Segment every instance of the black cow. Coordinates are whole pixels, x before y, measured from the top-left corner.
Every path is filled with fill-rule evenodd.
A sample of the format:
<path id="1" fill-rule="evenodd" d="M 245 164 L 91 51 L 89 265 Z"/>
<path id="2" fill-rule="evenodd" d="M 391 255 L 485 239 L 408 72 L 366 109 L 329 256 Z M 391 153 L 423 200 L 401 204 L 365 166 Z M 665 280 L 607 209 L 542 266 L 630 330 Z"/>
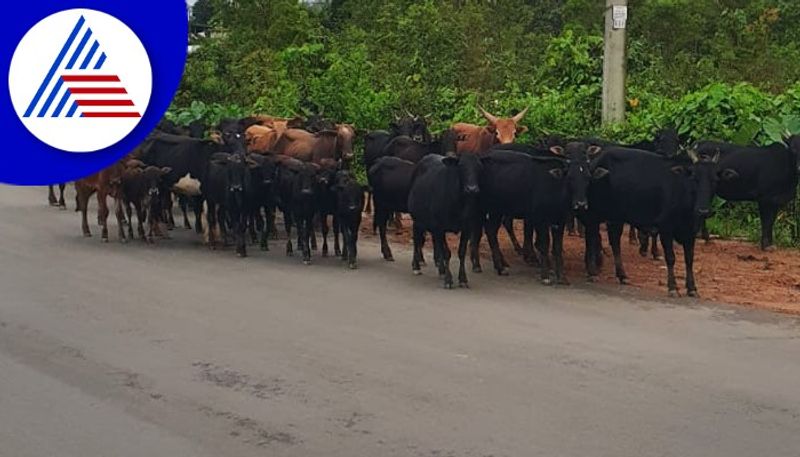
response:
<path id="1" fill-rule="evenodd" d="M 363 162 L 366 170 L 368 170 L 382 157 L 391 155 L 392 154 L 384 149 L 394 137 L 404 136 L 422 144 L 427 144 L 432 141 L 432 137 L 428 129 L 427 122 L 423 117 L 416 116 L 409 114 L 407 116 L 401 117 L 396 117 L 394 122 L 390 123 L 390 127 L 388 131 L 382 130 L 370 132 L 365 136 Z M 368 195 L 366 212 L 371 212 L 371 199 Z"/>
<path id="2" fill-rule="evenodd" d="M 215 227 L 219 226 L 224 242 L 227 232 L 227 228 L 231 228 L 234 233 L 236 253 L 239 257 L 247 257 L 245 234 L 250 213 L 252 207 L 248 200 L 253 200 L 253 191 L 256 187 L 251 170 L 259 167 L 258 163 L 240 154 L 217 153 L 213 155 L 210 160 L 208 176 L 208 188 L 206 192 L 207 212 L 209 235 L 209 245 L 213 250 L 216 246 Z"/>
<path id="3" fill-rule="evenodd" d="M 695 233 L 701 219 L 710 213 L 712 200 L 718 179 L 718 162 L 720 156 L 699 158 L 692 154 L 690 162 L 687 158 L 667 158 L 651 152 L 621 148 L 606 148 L 592 163 L 594 181 L 589 190 L 589 209 L 583 218 L 586 229 L 586 267 L 591 280 L 596 277 L 600 254 L 599 224 L 603 221 L 607 223 L 610 243 L 614 254 L 616 274 L 621 284 L 627 283 L 627 276 L 622 265 L 620 241 L 624 223 L 654 231 L 660 235 L 668 271 L 667 289 L 672 297 L 678 293 L 674 272 L 675 255 L 673 249 L 673 239 L 683 245 L 686 268 L 686 286 L 689 296 L 698 296 L 693 271 Z"/>
<path id="4" fill-rule="evenodd" d="M 243 124 L 241 120 L 227 118 L 220 121 L 217 127 L 220 133 L 221 138 L 227 152 L 242 155 L 246 154 L 246 143 Z"/>
<path id="5" fill-rule="evenodd" d="M 458 278 L 460 287 L 469 287 L 465 269 L 465 259 L 468 242 L 478 222 L 478 200 L 480 192 L 481 159 L 476 155 L 463 153 L 460 157 L 431 155 L 427 156 L 415 167 L 408 198 L 408 208 L 413 220 L 413 236 L 414 250 L 412 268 L 414 275 L 421 274 L 422 249 L 426 232 L 431 232 L 434 248 L 434 255 L 439 272 L 443 279 L 445 288 L 449 289 L 453 288 L 453 279 L 449 265 L 451 254 L 446 238 L 446 233 L 461 233 L 458 252 L 460 265 Z"/>
<path id="6" fill-rule="evenodd" d="M 337 217 L 337 203 L 336 174 L 338 170 L 338 166 L 337 162 L 329 159 L 324 159 L 320 165 L 317 177 L 318 183 L 318 192 L 317 203 L 323 241 L 322 250 L 322 257 L 327 257 L 329 253 L 329 249 L 327 239 L 330 228 L 328 218 L 332 216 L 332 224 L 334 235 L 334 256 L 341 256 L 341 249 L 339 241 L 339 235 L 340 229 Z M 316 249 L 315 235 L 312 234 L 312 248 Z"/>
<path id="7" fill-rule="evenodd" d="M 568 283 L 563 271 L 563 237 L 567 220 L 574 214 L 586 211 L 588 207 L 587 189 L 591 180 L 589 156 L 590 145 L 578 142 L 571 142 L 564 148 L 555 145 L 550 152 L 530 149 L 523 154 L 518 146 L 511 150 L 495 149 L 484 156 L 484 171 L 481 182 L 481 209 L 489 215 L 486 219 L 486 231 L 492 251 L 495 270 L 501 275 L 507 274 L 507 264 L 499 248 L 497 233 L 502 220 L 516 218 L 525 220 L 525 252 L 530 253 L 534 229 L 537 235 L 536 247 L 542 261 L 541 278 L 545 284 L 551 284 L 550 238 L 552 234 L 552 255 L 555 262 L 555 280 L 563 285 Z M 477 240 L 473 245 L 473 263 L 477 260 Z"/>
<path id="8" fill-rule="evenodd" d="M 357 245 L 364 203 L 364 190 L 352 173 L 346 170 L 341 170 L 336 173 L 334 186 L 336 194 L 336 215 L 335 219 L 343 236 L 343 243 L 342 260 L 347 262 L 350 269 L 357 269 Z"/>
<path id="9" fill-rule="evenodd" d="M 375 209 L 374 214 L 373 224 L 377 226 L 380 234 L 381 250 L 384 259 L 388 261 L 394 261 L 393 256 L 386 237 L 386 229 L 387 223 L 393 213 L 408 213 L 408 197 L 415 165 L 413 162 L 393 157 L 382 157 L 368 171 L 368 179 L 373 195 Z"/>
<path id="10" fill-rule="evenodd" d="M 247 190 L 246 202 L 248 206 L 249 221 L 251 233 L 258 232 L 261 251 L 269 251 L 268 238 L 274 227 L 274 210 L 276 206 L 276 187 L 277 163 L 275 157 L 258 154 L 248 154 L 247 159 L 255 164 L 255 166 L 249 166 L 248 170 L 251 175 L 252 185 Z"/>
<path id="11" fill-rule="evenodd" d="M 284 219 L 287 235 L 286 256 L 293 256 L 293 250 L 291 236 L 292 223 L 297 226 L 298 234 L 297 246 L 302 251 L 303 263 L 310 266 L 311 260 L 311 253 L 310 240 L 313 230 L 313 221 L 317 211 L 317 199 L 319 187 L 317 172 L 320 166 L 286 157 L 280 157 L 277 177 L 278 193 L 278 205 L 284 215 Z"/>
<path id="12" fill-rule="evenodd" d="M 761 226 L 761 236 L 760 245 L 762 250 L 773 250 L 773 226 L 779 210 L 794 198 L 800 173 L 800 134 L 787 140 L 788 146 L 779 143 L 768 147 L 752 147 L 706 141 L 699 143 L 693 148 L 699 156 L 711 156 L 720 153 L 720 166 L 722 179 L 717 188 L 717 195 L 728 201 L 753 201 L 758 203 Z"/>

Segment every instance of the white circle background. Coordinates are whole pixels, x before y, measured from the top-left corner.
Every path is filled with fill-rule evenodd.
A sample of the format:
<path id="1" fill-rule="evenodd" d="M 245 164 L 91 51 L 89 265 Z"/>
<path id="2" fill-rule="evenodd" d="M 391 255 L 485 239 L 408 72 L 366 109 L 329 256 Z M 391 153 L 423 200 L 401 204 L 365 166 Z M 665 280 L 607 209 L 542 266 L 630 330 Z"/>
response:
<path id="1" fill-rule="evenodd" d="M 128 107 L 144 116 L 152 91 L 152 70 L 146 50 L 137 36 L 128 26 L 111 15 L 91 9 L 69 9 L 46 17 L 29 30 L 18 45 L 11 62 L 9 74 L 9 89 L 13 105 L 21 121 L 32 134 L 45 143 L 55 148 L 70 152 L 92 152 L 110 147 L 125 138 L 140 122 L 142 118 L 124 118 L 36 117 L 58 77 L 65 73 L 96 74 L 115 74 L 119 76 L 121 85 L 129 93 L 109 96 L 116 98 L 130 98 L 136 107 Z M 93 34 L 79 60 L 79 64 L 95 39 L 100 43 L 96 56 L 103 52 L 108 56 L 101 70 L 62 70 L 87 29 L 91 27 Z M 23 118 L 24 114 L 81 15 L 86 19 L 85 23 L 41 98 L 31 117 Z M 54 106 L 60 101 L 60 93 L 46 115 L 51 115 Z M 70 101 L 62 112 L 62 117 L 71 105 Z M 116 107 L 112 110 L 129 110 Z"/>

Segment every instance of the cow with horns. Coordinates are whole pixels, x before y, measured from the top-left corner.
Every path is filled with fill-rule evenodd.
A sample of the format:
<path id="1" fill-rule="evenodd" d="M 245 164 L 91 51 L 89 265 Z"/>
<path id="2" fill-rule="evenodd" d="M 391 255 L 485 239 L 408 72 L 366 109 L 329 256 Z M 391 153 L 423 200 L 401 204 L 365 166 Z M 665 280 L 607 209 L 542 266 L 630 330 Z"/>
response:
<path id="1" fill-rule="evenodd" d="M 517 135 L 527 131 L 527 127 L 519 124 L 530 109 L 526 108 L 511 118 L 500 118 L 488 112 L 482 106 L 477 107 L 488 123 L 487 127 L 463 123 L 456 123 L 452 128 L 458 136 L 457 153 L 481 153 L 489 150 L 495 144 L 510 144 L 515 142 Z"/>

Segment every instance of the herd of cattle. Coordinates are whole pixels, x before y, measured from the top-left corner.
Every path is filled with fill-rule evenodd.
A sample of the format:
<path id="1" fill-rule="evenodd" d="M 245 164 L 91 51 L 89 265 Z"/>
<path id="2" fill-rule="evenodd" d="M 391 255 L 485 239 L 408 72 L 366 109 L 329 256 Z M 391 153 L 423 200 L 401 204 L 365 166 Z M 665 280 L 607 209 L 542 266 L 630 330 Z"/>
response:
<path id="1" fill-rule="evenodd" d="M 395 118 L 388 130 L 363 133 L 364 159 L 369 185 L 361 186 L 352 170 L 357 132 L 352 125 L 338 124 L 321 117 L 289 119 L 265 116 L 223 120 L 210 134 L 202 123 L 181 127 L 165 121 L 128 157 L 101 172 L 75 183 L 77 211 L 81 211 L 83 235 L 91 236 L 87 219 L 88 198 L 96 193 L 103 241 L 108 241 L 108 196 L 115 198 L 120 240 L 134 239 L 133 212 L 137 218 L 138 236 L 145 240 L 168 236 L 164 229 L 173 227 L 173 197 L 177 197 L 186 228 L 195 228 L 212 248 L 232 237 L 238 255 L 245 256 L 249 239 L 268 251 L 270 238 L 276 236 L 276 209 L 282 213 L 287 236 L 286 253 L 291 256 L 296 245 L 305 264 L 310 263 L 318 227 L 322 236 L 322 256 L 328 255 L 329 217 L 334 231 L 334 253 L 356 269 L 357 244 L 363 211 L 374 211 L 373 230 L 379 232 L 383 259 L 394 260 L 386 235 L 387 225 L 397 214 L 409 213 L 413 221 L 413 273 L 419 274 L 424 263 L 423 246 L 430 233 L 435 264 L 446 288 L 454 287 L 446 233 L 460 233 L 458 285 L 468 286 L 465 263 L 468 249 L 473 272 L 481 272 L 479 246 L 484 233 L 489 242 L 495 272 L 505 276 L 509 269 L 498 242 L 499 227 L 505 227 L 516 249 L 529 262 L 540 265 L 542 282 L 567 284 L 562 253 L 564 230 L 577 219 L 585 232 L 585 265 L 590 281 L 598 276 L 603 257 L 600 227 L 605 224 L 619 282 L 628 281 L 621 259 L 621 238 L 624 223 L 638 230 L 645 256 L 649 240 L 660 239 L 666 261 L 668 293 L 677 295 L 673 242 L 683 244 L 688 296 L 698 295 L 693 270 L 695 237 L 710 212 L 715 194 L 729 201 L 757 201 L 762 224 L 761 249 L 771 249 L 773 225 L 778 211 L 794 198 L 800 173 L 800 135 L 769 147 L 746 147 L 706 141 L 684 146 L 673 129 L 664 129 L 651 141 L 626 146 L 593 138 L 571 139 L 551 136 L 529 145 L 514 142 L 526 128 L 520 124 L 527 110 L 509 118 L 499 118 L 480 108 L 487 126 L 458 123 L 436 137 L 429 132 L 426 119 L 410 114 Z M 513 220 L 524 220 L 524 239 L 520 245 L 513 233 Z M 59 200 L 50 188 L 50 203 L 64 207 L 63 184 Z M 186 213 L 190 207 L 195 212 L 194 226 Z M 292 242 L 293 227 L 297 232 L 296 244 Z"/>

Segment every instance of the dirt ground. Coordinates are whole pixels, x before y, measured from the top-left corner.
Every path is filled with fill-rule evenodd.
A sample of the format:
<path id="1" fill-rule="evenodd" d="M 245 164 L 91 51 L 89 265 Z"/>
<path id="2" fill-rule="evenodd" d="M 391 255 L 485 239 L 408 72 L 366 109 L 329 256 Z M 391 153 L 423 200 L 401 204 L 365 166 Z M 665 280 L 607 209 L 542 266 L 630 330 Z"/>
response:
<path id="1" fill-rule="evenodd" d="M 698 239 L 695 255 L 695 276 L 701 297 L 706 300 L 759 308 L 800 316 L 800 249 L 782 249 L 771 252 L 763 252 L 753 243 L 723 240 L 713 240 L 708 244 Z M 666 297 L 666 266 L 663 258 L 655 261 L 651 256 L 641 257 L 636 246 L 629 244 L 627 230 L 623 237 L 623 262 L 630 281 L 629 287 L 636 289 L 651 297 Z M 583 263 L 584 240 L 576 236 L 565 236 L 565 268 L 567 276 L 572 283 L 585 280 L 585 269 Z M 406 215 L 403 220 L 403 229 L 399 231 L 390 225 L 388 232 L 391 244 L 410 243 L 411 220 Z M 614 274 L 613 260 L 605 235 L 604 244 L 608 253 L 600 277 L 600 283 L 609 286 L 619 284 Z M 522 260 L 515 254 L 510 242 L 501 228 L 501 248 L 512 267 L 522 265 Z M 683 250 L 676 242 L 676 275 L 681 293 L 685 295 Z M 485 274 L 493 274 L 487 244 L 484 238 L 481 249 Z M 372 221 L 368 215 L 361 226 L 363 235 L 372 239 Z M 521 224 L 518 220 L 516 227 L 518 239 L 522 241 Z M 451 247 L 455 248 L 454 238 L 451 238 Z"/>

